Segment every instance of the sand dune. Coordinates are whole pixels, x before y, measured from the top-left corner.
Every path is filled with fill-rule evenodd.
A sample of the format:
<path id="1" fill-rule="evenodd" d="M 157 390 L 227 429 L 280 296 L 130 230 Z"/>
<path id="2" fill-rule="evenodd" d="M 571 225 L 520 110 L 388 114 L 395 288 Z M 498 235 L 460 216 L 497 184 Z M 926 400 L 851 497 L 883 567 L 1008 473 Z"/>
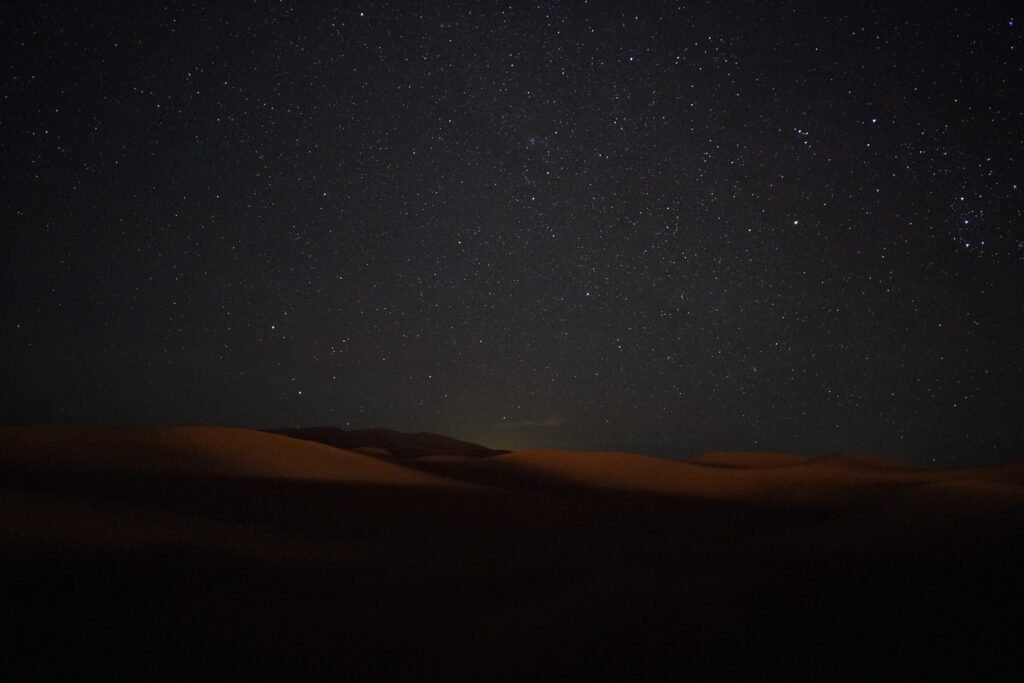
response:
<path id="1" fill-rule="evenodd" d="M 410 470 L 375 457 L 334 448 L 320 444 L 252 430 L 206 427 L 185 427 L 154 429 L 135 429 L 92 427 L 2 427 L 0 431 L 0 466 L 30 470 L 57 469 L 92 471 L 99 470 L 147 473 L 180 473 L 246 477 L 261 477 L 418 485 L 456 485 L 453 481 Z"/>
<path id="2" fill-rule="evenodd" d="M 477 455 L 436 455 L 396 462 L 376 447 L 358 447 L 362 452 L 334 448 L 316 442 L 251 430 L 209 427 L 146 428 L 67 427 L 1 427 L 0 432 L 0 466 L 13 471 L 103 471 L 255 477 L 424 486 L 466 486 L 468 481 L 531 483 L 592 488 L 638 494 L 654 494 L 734 501 L 784 504 L 845 501 L 851 492 L 863 497 L 870 492 L 938 482 L 986 482 L 1009 488 L 1024 487 L 1024 465 L 940 470 L 915 469 L 869 456 L 842 455 L 813 459 L 777 453 L 722 452 L 707 454 L 689 462 L 670 461 L 622 452 L 583 452 L 538 449 L 481 457 Z"/>
<path id="3" fill-rule="evenodd" d="M 791 503 L 798 492 L 802 501 L 817 499 L 835 501 L 841 489 L 868 483 L 884 483 L 894 481 L 916 481 L 913 477 L 894 477 L 890 474 L 866 473 L 856 468 L 845 467 L 839 462 L 795 460 L 790 464 L 780 464 L 782 458 L 772 455 L 761 458 L 754 454 L 723 458 L 737 464 L 725 467 L 663 460 L 629 453 L 607 452 L 576 452 L 545 450 L 532 450 L 511 453 L 464 465 L 478 470 L 501 469 L 531 474 L 538 478 L 581 486 L 643 494 L 656 494 L 722 500 Z M 739 466 L 739 461 L 757 466 Z"/>
<path id="4" fill-rule="evenodd" d="M 576 452 L 538 449 L 510 453 L 482 459 L 433 457 L 421 459 L 409 465 L 438 475 L 497 486 L 567 486 L 643 495 L 658 495 L 749 504 L 782 506 L 841 507 L 879 501 L 905 488 L 933 482 L 952 481 L 989 481 L 1009 485 L 1021 485 L 1020 469 L 1014 466 L 952 470 L 926 470 L 907 467 L 877 458 L 853 455 L 832 456 L 814 459 L 771 453 L 731 453 L 713 454 L 691 462 L 678 462 L 619 452 Z"/>

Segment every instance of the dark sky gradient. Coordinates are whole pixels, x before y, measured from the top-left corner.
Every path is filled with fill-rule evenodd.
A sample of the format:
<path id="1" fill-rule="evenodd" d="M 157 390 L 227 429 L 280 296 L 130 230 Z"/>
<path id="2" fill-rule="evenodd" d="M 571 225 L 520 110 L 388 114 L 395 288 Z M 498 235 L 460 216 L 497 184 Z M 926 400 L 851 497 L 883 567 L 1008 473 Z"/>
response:
<path id="1" fill-rule="evenodd" d="M 1023 25 L 1007 3 L 801 3 L 791 2 L 501 3 L 218 3 L 211 9 L 185 3 L 5 3 L 2 13 L 2 231 L 0 235 L 0 421 L 374 426 L 436 431 L 506 449 L 534 446 L 629 450 L 676 458 L 724 448 L 808 453 L 862 450 L 919 463 L 961 464 L 1018 459 L 1024 439 Z"/>

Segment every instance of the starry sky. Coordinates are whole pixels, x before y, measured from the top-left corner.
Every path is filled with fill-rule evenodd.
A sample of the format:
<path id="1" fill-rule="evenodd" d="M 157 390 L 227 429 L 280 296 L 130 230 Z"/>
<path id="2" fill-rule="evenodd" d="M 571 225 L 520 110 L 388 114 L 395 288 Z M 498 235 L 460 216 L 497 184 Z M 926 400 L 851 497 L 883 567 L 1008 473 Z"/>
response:
<path id="1" fill-rule="evenodd" d="M 0 238 L 0 421 L 370 427 L 435 431 L 501 448 L 548 447 L 624 450 L 680 459 L 708 450 L 866 451 L 918 464 L 964 464 L 1019 459 L 1024 438 L 1024 172 L 1024 47 L 1021 18 L 1008 3 L 651 2 L 384 2 L 64 3 L 5 3 L 0 15 L 2 34 Z"/>

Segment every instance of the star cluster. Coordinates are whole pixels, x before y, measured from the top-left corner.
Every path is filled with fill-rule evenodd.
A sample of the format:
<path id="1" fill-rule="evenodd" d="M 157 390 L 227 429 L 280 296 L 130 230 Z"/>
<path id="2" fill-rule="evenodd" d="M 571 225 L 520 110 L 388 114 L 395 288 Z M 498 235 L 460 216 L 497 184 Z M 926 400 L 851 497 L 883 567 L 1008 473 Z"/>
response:
<path id="1" fill-rule="evenodd" d="M 981 2 L 948 9 L 910 4 L 734 3 L 242 3 L 17 7 L 4 9 L 0 306 L 3 316 L 0 416 L 7 422 L 72 421 L 229 424 L 258 427 L 324 424 L 438 431 L 508 449 L 531 446 L 618 449 L 682 458 L 703 450 L 868 451 L 921 463 L 961 464 L 1019 457 L 1024 437 L 1024 203 L 1020 189 L 1024 110 L 1021 28 L 1004 4 Z"/>

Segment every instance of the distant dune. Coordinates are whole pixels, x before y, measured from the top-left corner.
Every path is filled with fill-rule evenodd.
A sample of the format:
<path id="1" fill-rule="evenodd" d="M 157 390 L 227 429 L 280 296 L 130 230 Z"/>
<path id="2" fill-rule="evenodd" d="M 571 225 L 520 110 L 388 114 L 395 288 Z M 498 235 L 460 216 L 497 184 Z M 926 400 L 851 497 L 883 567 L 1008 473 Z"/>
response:
<path id="1" fill-rule="evenodd" d="M 538 450 L 503 453 L 443 437 L 372 430 L 346 442 L 354 451 L 273 433 L 217 428 L 2 427 L 0 431 L 0 588 L 6 631 L 4 671 L 8 680 L 61 680 L 98 672 L 130 680 L 414 680 L 418 681 L 643 680 L 725 681 L 1016 680 L 1021 669 L 1019 645 L 1024 634 L 1024 465 L 927 471 L 857 455 L 810 459 L 775 453 L 713 453 L 678 463 L 627 453 Z"/>

